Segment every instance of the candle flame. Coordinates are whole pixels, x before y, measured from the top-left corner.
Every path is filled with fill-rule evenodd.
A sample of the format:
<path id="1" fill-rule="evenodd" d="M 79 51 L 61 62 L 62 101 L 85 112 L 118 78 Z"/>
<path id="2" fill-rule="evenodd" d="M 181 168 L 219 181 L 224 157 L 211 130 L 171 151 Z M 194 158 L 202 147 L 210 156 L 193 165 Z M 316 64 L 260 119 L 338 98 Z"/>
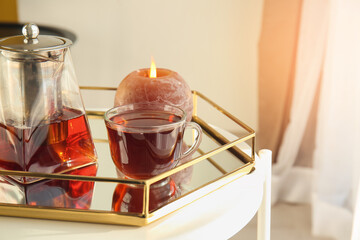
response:
<path id="1" fill-rule="evenodd" d="M 149 73 L 150 78 L 156 78 L 157 76 L 156 66 L 154 61 L 153 57 L 151 57 L 151 61 L 150 74 Z"/>

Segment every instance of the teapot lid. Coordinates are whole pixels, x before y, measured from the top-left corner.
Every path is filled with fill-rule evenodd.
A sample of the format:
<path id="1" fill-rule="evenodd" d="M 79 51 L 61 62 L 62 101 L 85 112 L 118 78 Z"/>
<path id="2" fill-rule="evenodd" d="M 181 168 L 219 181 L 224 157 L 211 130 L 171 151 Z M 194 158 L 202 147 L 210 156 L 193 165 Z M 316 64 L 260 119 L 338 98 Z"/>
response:
<path id="1" fill-rule="evenodd" d="M 27 23 L 22 29 L 23 36 L 19 35 L 0 39 L 0 49 L 4 50 L 25 52 L 29 51 L 33 52 L 54 50 L 66 48 L 72 45 L 72 41 L 68 39 L 62 37 L 54 36 L 43 35 L 39 35 L 39 29 L 37 25 L 32 23 Z"/>

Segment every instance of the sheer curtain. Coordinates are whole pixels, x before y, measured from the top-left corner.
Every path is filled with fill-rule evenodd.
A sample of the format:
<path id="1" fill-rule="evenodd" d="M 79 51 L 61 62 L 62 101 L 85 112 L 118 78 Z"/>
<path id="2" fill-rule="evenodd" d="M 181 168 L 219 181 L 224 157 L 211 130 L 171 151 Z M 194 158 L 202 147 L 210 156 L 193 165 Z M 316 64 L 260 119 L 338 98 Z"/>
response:
<path id="1" fill-rule="evenodd" d="M 273 168 L 274 197 L 273 201 L 279 199 L 294 202 L 305 202 L 310 201 L 311 197 L 312 175 L 312 169 L 297 163 L 299 162 L 298 155 L 305 133 L 312 108 L 316 104 L 315 99 L 322 70 L 327 36 L 328 20 L 328 1 L 322 0 L 304 0 L 300 17 L 300 25 L 298 37 L 297 53 L 295 61 L 295 67 L 293 95 L 291 104 L 289 121 L 283 135 L 281 144 L 278 152 L 277 161 Z"/>
<path id="2" fill-rule="evenodd" d="M 354 208 L 357 185 L 360 172 L 360 153 L 359 149 L 360 139 L 360 14 L 360 2 L 356 0 L 332 0 L 331 5 L 328 38 L 325 57 L 317 123 L 316 148 L 314 156 L 314 176 L 313 211 L 313 229 L 316 234 L 328 234 L 339 239 L 350 239 L 352 213 Z"/>
<path id="3" fill-rule="evenodd" d="M 288 106 L 288 115 L 283 114 L 282 119 L 287 118 L 276 144 L 270 143 L 274 146 L 278 144 L 276 161 L 273 168 L 273 201 L 307 202 L 312 204 L 312 230 L 315 235 L 328 236 L 337 239 L 350 239 L 352 214 L 354 208 L 357 185 L 360 173 L 360 116 L 360 1 L 354 0 L 302 0 L 299 6 L 299 25 L 296 37 L 296 52 L 292 60 L 294 74 L 287 79 L 290 99 L 283 99 L 291 102 Z M 260 115 L 259 138 L 264 137 L 264 125 L 261 125 L 261 117 L 272 114 L 272 108 L 262 110 L 267 114 L 262 114 L 260 105 Z M 278 4 L 285 1 L 265 0 L 265 6 L 264 13 L 271 2 Z M 266 147 L 265 143 L 260 139 L 260 147 Z M 265 87 L 260 84 L 266 80 L 260 78 L 259 87 Z M 261 101 L 262 96 L 260 90 L 259 95 Z M 279 22 L 279 28 L 284 23 Z M 260 60 L 262 50 L 260 47 Z"/>

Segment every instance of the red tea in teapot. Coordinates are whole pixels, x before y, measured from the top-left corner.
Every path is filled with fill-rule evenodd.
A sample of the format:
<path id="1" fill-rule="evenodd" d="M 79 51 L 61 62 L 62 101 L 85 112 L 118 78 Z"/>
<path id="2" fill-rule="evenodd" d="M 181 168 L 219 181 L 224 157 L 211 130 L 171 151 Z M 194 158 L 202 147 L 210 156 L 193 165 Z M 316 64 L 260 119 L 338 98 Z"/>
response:
<path id="1" fill-rule="evenodd" d="M 85 116 L 81 111 L 68 108 L 63 108 L 63 112 L 49 122 L 44 122 L 32 127 L 17 127 L 9 124 L 7 125 L 0 123 L 0 169 L 48 173 L 61 173 L 69 171 L 75 168 L 96 162 L 96 155 L 94 146 Z M 13 178 L 22 183 L 31 183 L 39 178 L 17 177 Z"/>

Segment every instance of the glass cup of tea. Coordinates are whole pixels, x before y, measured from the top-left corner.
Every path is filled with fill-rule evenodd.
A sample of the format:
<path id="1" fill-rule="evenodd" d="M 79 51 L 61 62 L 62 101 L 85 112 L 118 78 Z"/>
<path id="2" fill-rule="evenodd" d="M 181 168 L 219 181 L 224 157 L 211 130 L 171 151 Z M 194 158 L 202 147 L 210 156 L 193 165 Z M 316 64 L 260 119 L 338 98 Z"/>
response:
<path id="1" fill-rule="evenodd" d="M 180 160 L 194 153 L 197 149 L 201 141 L 202 131 L 200 126 L 193 122 L 186 122 L 186 113 L 181 109 L 174 106 L 163 104 L 150 104 L 137 103 L 120 106 L 110 109 L 105 113 L 105 122 L 107 129 L 112 159 L 116 167 L 119 176 L 134 179 L 147 179 L 174 168 Z M 184 152 L 182 152 L 183 136 L 186 129 L 194 129 L 195 137 L 192 146 Z"/>

